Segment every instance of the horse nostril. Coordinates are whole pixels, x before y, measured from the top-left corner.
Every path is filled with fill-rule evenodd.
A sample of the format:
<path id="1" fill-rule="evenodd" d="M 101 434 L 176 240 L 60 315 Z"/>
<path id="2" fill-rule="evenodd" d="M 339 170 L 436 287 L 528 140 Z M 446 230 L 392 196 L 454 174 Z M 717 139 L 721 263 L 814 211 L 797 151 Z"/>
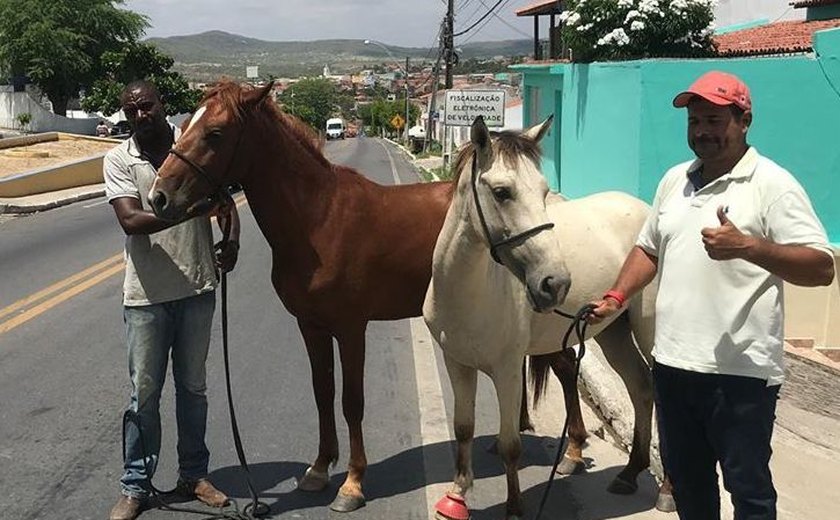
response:
<path id="1" fill-rule="evenodd" d="M 563 276 L 558 277 L 552 276 L 547 276 L 540 282 L 540 292 L 547 297 L 553 300 L 560 298 L 565 298 L 571 284 L 571 280 Z"/>
<path id="2" fill-rule="evenodd" d="M 167 202 L 167 197 L 162 191 L 158 190 L 153 195 L 152 201 L 152 206 L 158 209 L 158 210 L 162 209 L 166 206 Z"/>
<path id="3" fill-rule="evenodd" d="M 556 295 L 559 288 L 559 284 L 555 281 L 557 280 L 552 276 L 546 276 L 541 282 L 540 286 L 540 290 L 543 294 L 553 298 Z"/>

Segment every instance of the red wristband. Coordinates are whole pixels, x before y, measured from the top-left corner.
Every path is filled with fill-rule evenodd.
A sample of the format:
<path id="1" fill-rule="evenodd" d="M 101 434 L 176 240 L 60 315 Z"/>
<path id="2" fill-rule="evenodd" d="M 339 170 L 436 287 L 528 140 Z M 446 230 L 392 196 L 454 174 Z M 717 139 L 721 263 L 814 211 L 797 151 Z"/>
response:
<path id="1" fill-rule="evenodd" d="M 609 290 L 603 295 L 603 299 L 611 298 L 616 301 L 619 305 L 619 307 L 623 307 L 626 301 L 626 297 L 621 291 L 613 290 Z"/>

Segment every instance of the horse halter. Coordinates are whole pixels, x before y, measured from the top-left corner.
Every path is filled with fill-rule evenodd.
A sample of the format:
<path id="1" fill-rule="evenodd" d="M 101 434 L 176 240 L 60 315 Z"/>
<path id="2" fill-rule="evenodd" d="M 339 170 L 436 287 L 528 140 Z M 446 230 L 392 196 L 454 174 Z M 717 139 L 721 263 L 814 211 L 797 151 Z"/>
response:
<path id="1" fill-rule="evenodd" d="M 185 154 L 177 149 L 173 146 L 167 153 L 173 155 L 185 163 L 202 179 L 211 187 L 211 193 L 230 196 L 222 187 L 224 182 L 215 182 L 206 169 L 191 159 Z M 239 149 L 244 133 L 244 129 L 239 135 L 234 149 L 224 173 L 220 178 L 224 179 L 231 169 Z"/>
<path id="2" fill-rule="evenodd" d="M 509 237 L 496 241 L 492 239 L 479 198 L 477 188 L 478 175 L 477 158 L 477 152 L 473 152 L 473 157 L 471 171 L 471 182 L 473 195 L 476 208 L 484 235 L 490 247 L 490 252 L 493 259 L 498 264 L 503 265 L 498 254 L 498 249 L 521 241 L 523 242 L 545 230 L 551 229 L 556 225 L 551 222 L 544 223 Z"/>

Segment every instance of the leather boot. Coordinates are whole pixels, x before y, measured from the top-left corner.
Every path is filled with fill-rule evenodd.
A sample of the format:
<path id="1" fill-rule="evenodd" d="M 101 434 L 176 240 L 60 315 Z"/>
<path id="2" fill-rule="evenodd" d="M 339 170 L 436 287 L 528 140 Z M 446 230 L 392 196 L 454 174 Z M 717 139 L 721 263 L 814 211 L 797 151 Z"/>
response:
<path id="1" fill-rule="evenodd" d="M 179 480 L 177 487 L 179 493 L 187 497 L 194 498 L 211 507 L 222 507 L 226 505 L 229 500 L 227 496 L 213 485 L 208 479 L 203 478 L 194 481 L 186 480 Z"/>
<path id="2" fill-rule="evenodd" d="M 140 499 L 124 495 L 121 495 L 117 502 L 111 510 L 109 520 L 135 520 L 140 515 L 142 507 Z"/>

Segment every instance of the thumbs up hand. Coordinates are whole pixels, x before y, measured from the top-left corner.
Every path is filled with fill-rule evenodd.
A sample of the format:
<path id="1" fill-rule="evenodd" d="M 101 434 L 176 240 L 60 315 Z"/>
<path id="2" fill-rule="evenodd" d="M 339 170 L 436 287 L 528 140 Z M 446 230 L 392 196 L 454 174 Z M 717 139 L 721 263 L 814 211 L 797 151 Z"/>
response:
<path id="1" fill-rule="evenodd" d="M 721 226 L 713 228 L 709 227 L 701 229 L 702 241 L 709 257 L 714 260 L 728 260 L 738 258 L 745 258 L 751 243 L 751 237 L 742 233 L 728 218 L 728 207 L 720 206 L 717 210 L 717 217 Z"/>

